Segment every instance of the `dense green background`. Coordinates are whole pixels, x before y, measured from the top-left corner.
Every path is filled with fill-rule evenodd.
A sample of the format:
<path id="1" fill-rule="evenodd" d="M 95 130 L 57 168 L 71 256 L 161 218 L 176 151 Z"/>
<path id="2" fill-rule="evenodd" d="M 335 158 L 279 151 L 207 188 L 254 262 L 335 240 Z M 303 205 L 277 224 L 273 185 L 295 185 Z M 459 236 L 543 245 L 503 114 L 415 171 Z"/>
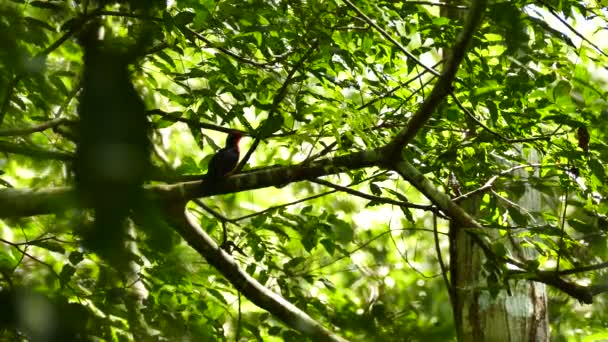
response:
<path id="1" fill-rule="evenodd" d="M 246 152 L 258 136 L 262 140 L 244 169 L 297 164 L 303 161 L 375 148 L 388 143 L 406 124 L 438 80 L 426 68 L 441 70 L 442 51 L 452 46 L 463 24 L 440 16 L 440 4 L 421 1 L 356 1 L 366 18 L 341 1 L 171 1 L 166 8 L 136 11 L 133 4 L 79 1 L 13 1 L 0 2 L 0 180 L 4 188 L 42 188 L 74 184 L 71 162 L 76 144 L 75 130 L 83 53 L 75 37 L 86 23 L 98 17 L 105 26 L 107 36 L 130 47 L 145 27 L 147 38 L 145 52 L 132 67 L 132 81 L 149 110 L 155 170 L 154 185 L 178 175 L 203 175 L 211 153 L 224 143 L 223 126 L 249 132 L 240 147 Z M 454 94 L 441 104 L 403 154 L 442 191 L 457 196 L 448 180 L 456 179 L 462 193 L 478 189 L 493 176 L 500 175 L 480 201 L 478 221 L 501 232 L 491 244 L 497 254 L 505 254 L 503 242 L 513 236 L 538 250 L 539 269 L 574 269 L 607 261 L 606 176 L 608 113 L 606 100 L 607 58 L 599 43 L 606 42 L 606 12 L 595 2 L 559 1 L 539 2 L 489 2 L 485 18 L 452 86 Z M 375 167 L 344 172 L 323 179 L 376 197 L 307 182 L 206 198 L 188 206 L 203 228 L 220 242 L 223 223 L 241 252 L 232 253 L 244 270 L 338 334 L 352 340 L 403 341 L 435 341 L 455 339 L 452 313 L 435 251 L 432 211 L 399 206 L 399 201 L 425 205 L 430 202 L 396 174 Z M 17 296 L 24 306 L 45 307 L 70 331 L 110 340 L 133 340 L 128 294 L 131 287 L 111 266 L 82 245 L 77 228 L 90 220 L 90 212 L 71 210 L 55 215 L 5 218 L 0 225 L 0 288 L 5 292 L 28 288 L 52 301 L 29 295 Z M 174 233 L 161 242 L 140 226 L 134 230 L 140 279 L 148 292 L 139 315 L 154 340 L 302 340 L 303 336 L 240 296 L 233 286 Z M 607 338 L 608 320 L 605 294 L 596 296 L 592 305 L 582 305 L 556 289 L 549 289 L 552 339 L 591 341 Z M 530 150 L 540 151 L 543 166 L 537 176 L 523 181 L 513 172 L 500 172 L 525 163 Z M 542 193 L 544 207 L 533 213 L 515 204 L 528 184 Z M 14 324 L 10 317 L 0 317 L 5 328 L 0 335 L 5 340 L 36 336 L 27 323 Z M 608 281 L 606 271 L 600 268 L 567 276 L 567 280 L 601 285 Z M 439 235 L 444 260 L 448 257 L 448 237 Z M 446 233 L 448 221 L 438 218 L 438 231 Z M 591 137 L 588 146 L 580 135 L 585 129 Z M 493 286 L 502 287 L 507 283 L 500 279 Z M 564 17 L 571 28 L 559 24 Z"/>

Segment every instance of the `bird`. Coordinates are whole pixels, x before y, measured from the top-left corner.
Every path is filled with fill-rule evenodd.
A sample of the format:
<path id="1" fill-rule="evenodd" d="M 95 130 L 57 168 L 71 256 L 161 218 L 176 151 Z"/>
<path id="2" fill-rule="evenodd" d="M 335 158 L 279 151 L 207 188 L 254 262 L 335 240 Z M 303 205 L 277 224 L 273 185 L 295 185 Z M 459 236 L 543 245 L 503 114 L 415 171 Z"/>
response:
<path id="1" fill-rule="evenodd" d="M 243 136 L 242 132 L 234 131 L 229 133 L 226 139 L 225 147 L 221 148 L 216 154 L 214 154 L 209 163 L 207 173 L 205 178 L 207 181 L 212 180 L 217 180 L 225 177 L 231 173 L 236 167 L 238 163 L 240 154 L 238 143 Z"/>

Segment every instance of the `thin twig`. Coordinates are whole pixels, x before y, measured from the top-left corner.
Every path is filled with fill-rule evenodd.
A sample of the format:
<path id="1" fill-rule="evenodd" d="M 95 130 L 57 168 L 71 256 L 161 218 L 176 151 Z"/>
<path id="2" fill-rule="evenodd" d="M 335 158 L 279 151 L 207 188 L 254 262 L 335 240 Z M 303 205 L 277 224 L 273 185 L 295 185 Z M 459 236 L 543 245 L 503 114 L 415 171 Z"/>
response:
<path id="1" fill-rule="evenodd" d="M 556 272 L 557 274 L 562 275 L 569 275 L 573 274 L 586 272 L 603 269 L 608 268 L 608 262 L 604 262 L 596 264 L 585 266 L 578 267 L 564 270 L 560 270 Z"/>
<path id="2" fill-rule="evenodd" d="M 412 0 L 408 0 L 403 2 L 403 3 L 407 5 L 412 4 L 421 5 L 436 6 L 440 7 L 457 9 L 464 10 L 468 9 L 468 6 L 461 5 L 457 5 L 449 3 L 436 1 L 428 1 Z"/>
<path id="3" fill-rule="evenodd" d="M 434 244 L 437 257 L 441 271 L 448 295 L 453 306 L 455 303 L 454 295 L 450 280 L 448 278 L 448 271 L 442 256 L 440 245 L 438 230 L 437 223 L 437 214 L 433 214 L 433 226 Z"/>
<path id="4" fill-rule="evenodd" d="M 369 245 L 376 240 L 387 234 L 389 234 L 394 231 L 420 231 L 433 233 L 433 230 L 425 228 L 399 228 L 397 229 L 393 229 L 387 230 L 373 237 L 368 240 L 357 246 L 353 249 L 344 253 L 345 254 L 341 256 L 328 262 L 313 268 L 307 270 L 308 272 L 312 272 L 329 266 L 337 262 L 350 256 L 354 253 L 364 248 Z M 296 276 L 301 274 L 294 273 Z M 446 234 L 444 233 L 438 233 L 441 234 Z"/>
<path id="5" fill-rule="evenodd" d="M 579 32 L 573 27 L 564 19 L 559 15 L 558 15 L 553 7 L 542 0 L 538 0 L 539 3 L 546 7 L 553 16 L 571 31 L 577 36 L 590 45 L 598 52 L 604 56 L 608 57 L 608 55 L 602 49 Z"/>
<path id="6" fill-rule="evenodd" d="M 557 257 L 555 271 L 558 272 L 559 270 L 560 262 L 564 246 L 565 246 L 564 242 L 565 232 L 566 217 L 568 205 L 569 186 L 567 184 L 564 194 L 565 192 L 563 204 L 564 205 L 560 224 L 561 225 L 559 243 L 558 242 L 559 249 Z"/>
<path id="7" fill-rule="evenodd" d="M 532 164 L 518 165 L 508 169 L 502 171 L 496 175 L 493 176 L 482 186 L 465 194 L 456 197 L 452 199 L 455 203 L 463 200 L 476 194 L 484 192 L 492 189 L 494 182 L 500 177 L 513 172 L 519 169 L 530 167 L 535 168 L 554 165 L 555 164 L 548 164 L 544 165 L 539 163 Z"/>
<path id="8" fill-rule="evenodd" d="M 232 222 L 235 222 L 243 220 L 252 218 L 272 211 L 290 206 L 305 202 L 335 193 L 338 191 L 333 189 L 332 191 L 328 191 L 310 196 L 297 200 L 279 205 L 269 207 L 269 208 L 253 213 L 231 219 Z"/>
<path id="9" fill-rule="evenodd" d="M 271 64 L 275 62 L 270 62 L 262 63 L 248 59 L 238 55 L 235 53 L 225 48 L 217 46 L 212 42 L 201 34 L 187 27 L 183 27 L 188 32 L 192 34 L 197 38 L 202 41 L 206 44 L 211 48 L 218 50 L 231 57 L 243 63 L 252 65 L 258 67 L 266 67 Z"/>
<path id="10" fill-rule="evenodd" d="M 250 214 L 245 215 L 237 218 L 231 219 L 231 222 L 235 222 L 247 219 L 264 214 L 268 212 L 283 208 L 301 203 L 315 199 L 332 194 L 338 192 L 338 190 L 333 190 L 321 193 L 310 196 L 294 201 L 275 206 L 270 207 L 261 211 Z M 373 179 L 380 176 L 385 175 L 389 171 L 385 171 L 369 177 L 353 184 L 354 185 L 362 183 Z"/>
<path id="11" fill-rule="evenodd" d="M 373 201 L 377 201 L 377 202 L 395 205 L 399 207 L 411 208 L 415 209 L 428 210 L 434 210 L 434 207 L 431 205 L 424 205 L 405 202 L 396 200 L 389 198 L 378 196 L 372 195 L 355 190 L 348 187 L 337 185 L 322 179 L 315 179 L 310 181 L 319 184 L 353 195 Z"/>
<path id="12" fill-rule="evenodd" d="M 373 104 L 378 101 L 393 95 L 396 91 L 405 87 L 423 76 L 430 71 L 424 70 L 419 73 L 414 77 L 398 85 L 386 92 L 386 93 L 371 100 L 358 107 L 357 110 L 361 110 Z M 439 61 L 431 67 L 434 68 L 440 65 L 444 61 Z"/>
<path id="13" fill-rule="evenodd" d="M 317 42 L 311 46 L 291 69 L 287 75 L 281 87 L 276 95 L 274 96 L 272 105 L 268 113 L 267 120 L 269 120 L 276 114 L 279 105 L 287 94 L 287 89 L 293 79 L 294 75 L 302 67 L 306 60 L 310 57 L 317 47 Z M 237 166 L 234 172 L 237 173 L 241 171 L 261 141 L 260 131 L 258 131 L 254 140 L 251 146 Z"/>
<path id="14" fill-rule="evenodd" d="M 477 0 L 472 2 L 463 28 L 458 37 L 456 42 L 451 49 L 442 72 L 429 95 L 423 102 L 413 116 L 408 120 L 407 125 L 386 147 L 388 153 L 392 155 L 400 154 L 401 150 L 406 147 L 428 121 L 438 107 L 445 99 L 452 89 L 452 83 L 455 79 L 460 63 L 464 60 L 475 33 L 482 20 L 486 6 L 486 0 Z"/>
<path id="15" fill-rule="evenodd" d="M 485 130 L 496 137 L 509 143 L 529 142 L 533 141 L 544 140 L 550 140 L 554 136 L 561 127 L 561 125 L 552 132 L 553 133 L 533 137 L 525 138 L 516 138 L 514 139 L 508 138 L 493 130 L 486 125 L 480 120 L 469 110 L 465 107 L 463 105 L 456 96 L 454 92 L 450 90 L 450 96 L 454 101 L 459 108 L 469 117 Z"/>
<path id="16" fill-rule="evenodd" d="M 214 210 L 205 204 L 202 200 L 198 199 L 195 199 L 192 201 L 209 213 L 214 217 L 222 222 L 226 222 L 233 223 L 238 226 L 241 226 L 233 220 Z"/>
<path id="17" fill-rule="evenodd" d="M 13 247 L 23 255 L 48 268 L 61 283 L 61 278 L 53 268 L 52 265 L 49 264 L 37 258 L 30 254 L 19 246 L 20 245 L 11 242 L 2 238 L 0 238 L 0 242 L 2 242 Z"/>
<path id="18" fill-rule="evenodd" d="M 343 2 L 356 12 L 358 15 L 362 17 L 365 22 L 369 25 L 373 27 L 383 36 L 405 54 L 409 58 L 416 62 L 419 65 L 436 76 L 440 76 L 440 73 L 432 68 L 427 66 L 418 59 L 404 47 L 398 42 L 389 34 L 364 13 L 354 4 L 348 0 L 343 0 Z"/>
<path id="19" fill-rule="evenodd" d="M 175 112 L 168 113 L 160 109 L 153 109 L 146 112 L 147 115 L 156 115 L 160 116 L 164 119 L 174 122 L 182 122 L 187 124 L 201 129 L 206 129 L 226 133 L 231 133 L 237 131 L 243 135 L 248 135 L 248 133 L 244 131 L 239 131 L 231 128 L 227 128 L 223 126 L 201 122 L 199 120 L 191 119 L 184 118 L 178 115 L 174 114 Z"/>

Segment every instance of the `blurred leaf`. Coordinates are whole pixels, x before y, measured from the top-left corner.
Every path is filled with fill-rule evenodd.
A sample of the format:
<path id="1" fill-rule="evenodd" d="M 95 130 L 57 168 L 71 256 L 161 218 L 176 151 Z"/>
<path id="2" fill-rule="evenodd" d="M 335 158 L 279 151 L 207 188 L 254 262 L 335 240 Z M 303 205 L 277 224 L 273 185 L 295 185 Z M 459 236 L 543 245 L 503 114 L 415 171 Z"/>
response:
<path id="1" fill-rule="evenodd" d="M 43 248 L 53 252 L 55 252 L 63 254 L 65 253 L 65 249 L 64 248 L 60 243 L 51 241 L 49 240 L 37 240 L 39 241 L 34 241 L 30 242 L 30 246 L 31 245 Z"/>
<path id="2" fill-rule="evenodd" d="M 68 259 L 72 265 L 76 265 L 82 261 L 84 260 L 84 255 L 80 252 L 71 252 L 69 255 Z"/>
<path id="3" fill-rule="evenodd" d="M 283 124 L 284 120 L 283 116 L 276 113 L 275 115 L 264 121 L 260 126 L 258 133 L 259 139 L 265 139 L 269 137 L 276 132 L 280 130 Z"/>
<path id="4" fill-rule="evenodd" d="M 33 1 L 29 2 L 30 7 L 31 6 L 46 9 L 58 10 L 62 10 L 64 7 L 64 5 L 62 1 Z"/>
<path id="5" fill-rule="evenodd" d="M 69 264 L 65 264 L 62 269 L 59 276 L 60 276 L 60 280 L 62 284 L 65 284 L 69 282 L 71 278 L 75 273 L 76 272 L 76 268 Z"/>
<path id="6" fill-rule="evenodd" d="M 174 18 L 175 25 L 180 26 L 185 26 L 193 21 L 195 17 L 195 14 L 191 12 L 185 11 L 178 13 Z"/>

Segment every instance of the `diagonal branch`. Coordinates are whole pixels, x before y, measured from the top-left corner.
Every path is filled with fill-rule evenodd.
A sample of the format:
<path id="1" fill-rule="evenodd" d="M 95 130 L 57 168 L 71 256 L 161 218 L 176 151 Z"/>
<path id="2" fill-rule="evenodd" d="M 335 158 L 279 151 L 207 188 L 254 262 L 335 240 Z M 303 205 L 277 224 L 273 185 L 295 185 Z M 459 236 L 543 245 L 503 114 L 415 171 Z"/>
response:
<path id="1" fill-rule="evenodd" d="M 291 83 L 296 72 L 300 70 L 304 63 L 311 55 L 317 46 L 315 42 L 290 70 L 279 91 L 273 98 L 273 102 L 267 116 L 267 120 L 263 121 L 262 125 L 267 122 L 270 122 L 271 118 L 277 113 L 280 102 L 284 99 L 287 93 L 287 88 Z M 254 141 L 234 171 L 236 173 L 240 172 L 247 162 L 259 144 L 262 138 L 261 133 L 264 127 L 260 125 Z"/>
<path id="2" fill-rule="evenodd" d="M 458 227 L 467 228 L 483 228 L 483 226 L 459 206 L 451 200 L 449 196 L 439 190 L 417 169 L 412 164 L 407 161 L 402 160 L 395 165 L 395 171 L 411 184 L 441 210 L 441 211 L 452 219 Z M 521 269 L 528 269 L 526 264 L 509 257 L 500 257 L 495 254 L 485 241 L 472 230 L 468 230 L 473 240 L 480 248 L 488 259 L 494 260 L 498 262 L 505 262 L 515 266 Z"/>
<path id="3" fill-rule="evenodd" d="M 165 208 L 167 220 L 187 242 L 194 249 L 202 256 L 216 269 L 233 284 L 236 289 L 256 305 L 261 308 L 265 309 L 293 329 L 316 340 L 323 341 L 347 341 L 325 327 L 279 295 L 269 290 L 247 273 L 242 270 L 231 256 L 217 245 L 210 236 L 199 227 L 184 211 L 183 201 L 180 205 L 171 204 Z"/>
<path id="4" fill-rule="evenodd" d="M 313 182 L 322 185 L 356 196 L 376 202 L 394 205 L 400 207 L 416 209 L 427 210 L 434 210 L 434 207 L 432 205 L 428 205 L 418 204 L 407 202 L 395 200 L 390 198 L 372 195 L 344 186 L 337 185 L 322 179 L 316 179 L 311 181 Z"/>
<path id="5" fill-rule="evenodd" d="M 60 117 L 46 122 L 28 127 L 20 128 L 16 128 L 0 129 L 0 136 L 19 136 L 28 135 L 37 132 L 39 132 L 70 122 L 70 120 L 64 117 Z"/>
<path id="6" fill-rule="evenodd" d="M 160 116 L 165 120 L 173 122 L 180 122 L 188 124 L 201 129 L 206 129 L 220 132 L 229 133 L 237 131 L 244 135 L 248 135 L 248 133 L 244 131 L 240 131 L 230 128 L 228 128 L 218 125 L 206 123 L 196 119 L 186 118 L 182 117 L 180 112 L 166 112 L 160 109 L 153 109 L 145 111 L 147 115 L 156 115 Z"/>
<path id="7" fill-rule="evenodd" d="M 409 58 L 416 62 L 419 65 L 436 76 L 440 76 L 438 72 L 432 68 L 427 66 L 404 47 L 389 34 L 364 13 L 354 4 L 348 0 L 343 0 L 345 4 L 346 4 L 360 16 L 361 16 L 366 23 L 371 26 L 375 29 L 384 37 L 394 45 L 400 50 Z"/>
<path id="8" fill-rule="evenodd" d="M 42 148 L 28 146 L 21 144 L 17 144 L 5 141 L 0 141 L 0 152 L 16 154 L 25 155 L 30 157 L 37 158 L 51 159 L 63 161 L 69 161 L 73 159 L 73 155 L 72 153 L 41 149 Z"/>
<path id="9" fill-rule="evenodd" d="M 452 83 L 455 78 L 458 67 L 464 58 L 477 27 L 481 24 L 486 5 L 486 0 L 478 0 L 472 2 L 471 6 L 462 30 L 454 46 L 450 49 L 451 53 L 447 59 L 444 69 L 433 89 L 417 111 L 408 122 L 406 127 L 389 144 L 393 154 L 397 154 L 414 138 L 417 133 L 427 122 L 435 110 L 443 101 L 452 89 Z"/>
<path id="10" fill-rule="evenodd" d="M 458 202 L 470 197 L 476 194 L 482 193 L 488 191 L 492 189 L 495 182 L 498 178 L 517 170 L 524 168 L 539 168 L 543 166 L 543 164 L 533 163 L 529 164 L 517 165 L 511 168 L 504 170 L 493 176 L 480 187 L 469 192 L 456 197 L 452 199 L 454 202 Z M 548 163 L 545 167 L 550 165 Z"/>
<path id="11" fill-rule="evenodd" d="M 552 6 L 546 2 L 541 0 L 538 0 L 539 3 L 547 8 L 554 18 L 558 20 L 562 24 L 565 26 L 574 34 L 594 48 L 596 51 L 604 56 L 608 57 L 608 54 L 601 49 L 601 48 L 586 37 L 577 30 L 561 16 L 560 16 Z"/>

